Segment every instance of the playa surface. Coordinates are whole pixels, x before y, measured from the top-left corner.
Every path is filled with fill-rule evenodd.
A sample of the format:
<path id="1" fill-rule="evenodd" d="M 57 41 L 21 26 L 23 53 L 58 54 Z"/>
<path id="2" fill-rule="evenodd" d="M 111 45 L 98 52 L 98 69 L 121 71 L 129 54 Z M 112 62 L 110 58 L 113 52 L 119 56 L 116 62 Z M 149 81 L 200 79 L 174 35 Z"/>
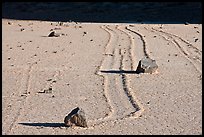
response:
<path id="1" fill-rule="evenodd" d="M 64 23 L 41 21 L 26 21 L 2 19 L 2 92 L 2 134 L 50 134 L 122 134 L 202 134 L 202 24 L 154 24 L 100 23 L 86 23 L 68 22 Z M 85 112 L 88 125 L 88 128 L 78 127 L 64 127 L 64 117 L 76 107 L 82 108 Z M 135 73 L 139 60 L 143 58 L 146 54 L 157 62 L 158 68 L 157 72 L 152 74 L 141 73 L 137 74 Z M 49 33 L 53 30 L 61 36 L 58 37 L 48 37 Z"/>

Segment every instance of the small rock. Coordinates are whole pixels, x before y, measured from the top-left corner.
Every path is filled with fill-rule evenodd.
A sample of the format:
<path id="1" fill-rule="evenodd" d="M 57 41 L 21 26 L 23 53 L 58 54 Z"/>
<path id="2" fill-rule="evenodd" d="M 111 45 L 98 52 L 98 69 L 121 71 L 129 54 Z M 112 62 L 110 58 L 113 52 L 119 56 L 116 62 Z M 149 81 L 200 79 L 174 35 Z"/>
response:
<path id="1" fill-rule="evenodd" d="M 46 80 L 48 81 L 52 81 L 51 77 L 50 79 Z"/>
<path id="2" fill-rule="evenodd" d="M 93 39 L 89 40 L 92 41 L 93 41 Z"/>
<path id="3" fill-rule="evenodd" d="M 82 127 L 88 127 L 87 124 L 86 120 L 85 113 L 81 108 L 77 107 L 78 108 L 73 109 L 64 119 L 65 126 L 68 126 L 69 127 L 74 125 Z"/>
<path id="4" fill-rule="evenodd" d="M 20 31 L 24 31 L 26 29 L 22 28 L 21 27 Z"/>
<path id="5" fill-rule="evenodd" d="M 197 39 L 196 37 L 195 42 L 197 42 L 198 38 Z"/>
<path id="6" fill-rule="evenodd" d="M 144 58 L 140 60 L 137 68 L 136 71 L 137 74 L 142 73 L 148 73 L 152 74 L 153 73 L 158 69 L 158 64 L 157 66 L 156 61 L 151 59 L 147 57 L 144 57 Z"/>
<path id="7" fill-rule="evenodd" d="M 12 25 L 11 22 L 8 22 L 8 25 Z"/>
<path id="8" fill-rule="evenodd" d="M 59 25 L 62 26 L 63 24 L 63 22 L 59 22 Z"/>
<path id="9" fill-rule="evenodd" d="M 57 34 L 53 31 L 47 36 L 50 37 L 59 37 L 59 34 Z"/>

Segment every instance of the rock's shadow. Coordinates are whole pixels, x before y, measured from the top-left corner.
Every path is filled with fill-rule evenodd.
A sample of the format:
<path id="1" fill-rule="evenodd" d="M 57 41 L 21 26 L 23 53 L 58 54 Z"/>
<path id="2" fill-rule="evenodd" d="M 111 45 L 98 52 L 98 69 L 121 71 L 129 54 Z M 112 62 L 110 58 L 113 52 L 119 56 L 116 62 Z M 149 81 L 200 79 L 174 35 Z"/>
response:
<path id="1" fill-rule="evenodd" d="M 139 74 L 140 72 L 135 71 L 121 70 L 102 70 L 99 72 L 104 73 L 117 74 Z"/>
<path id="2" fill-rule="evenodd" d="M 17 123 L 19 124 L 27 126 L 33 126 L 46 127 L 65 127 L 64 123 Z"/>

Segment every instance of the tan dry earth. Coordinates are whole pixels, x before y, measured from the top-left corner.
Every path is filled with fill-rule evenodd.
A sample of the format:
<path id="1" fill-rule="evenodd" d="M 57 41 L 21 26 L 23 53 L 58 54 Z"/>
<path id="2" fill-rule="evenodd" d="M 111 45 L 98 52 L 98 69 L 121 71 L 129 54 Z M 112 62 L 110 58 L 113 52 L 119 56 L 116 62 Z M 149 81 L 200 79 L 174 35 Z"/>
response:
<path id="1" fill-rule="evenodd" d="M 122 24 L 80 23 L 70 22 L 61 24 L 53 22 L 8 20 L 2 19 L 2 66 L 2 82 L 3 87 L 2 100 L 2 134 L 93 134 L 202 134 L 202 37 L 202 24 L 191 24 L 187 25 L 181 24 Z M 85 111 L 88 124 L 88 128 L 78 127 L 64 127 L 63 123 L 64 117 L 76 107 L 80 107 Z M 139 60 L 146 54 L 156 61 L 159 67 L 157 73 L 151 74 L 142 73 L 138 74 L 135 73 Z M 61 36 L 59 37 L 47 37 L 52 29 Z"/>

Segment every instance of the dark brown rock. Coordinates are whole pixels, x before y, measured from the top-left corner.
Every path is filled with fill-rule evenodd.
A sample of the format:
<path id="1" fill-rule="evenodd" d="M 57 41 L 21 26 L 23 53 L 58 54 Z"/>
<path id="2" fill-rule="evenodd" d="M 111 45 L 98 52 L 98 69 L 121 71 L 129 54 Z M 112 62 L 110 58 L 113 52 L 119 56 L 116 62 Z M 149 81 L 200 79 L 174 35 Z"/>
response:
<path id="1" fill-rule="evenodd" d="M 144 58 L 140 60 L 137 68 L 136 71 L 137 74 L 142 73 L 148 73 L 152 74 L 153 73 L 158 69 L 158 64 L 157 66 L 156 61 L 151 59 L 147 57 L 144 57 Z"/>
<path id="2" fill-rule="evenodd" d="M 82 127 L 88 127 L 87 124 L 86 120 L 85 113 L 81 108 L 77 107 L 78 108 L 73 109 L 64 119 L 65 126 L 68 126 L 69 127 L 74 125 Z"/>

